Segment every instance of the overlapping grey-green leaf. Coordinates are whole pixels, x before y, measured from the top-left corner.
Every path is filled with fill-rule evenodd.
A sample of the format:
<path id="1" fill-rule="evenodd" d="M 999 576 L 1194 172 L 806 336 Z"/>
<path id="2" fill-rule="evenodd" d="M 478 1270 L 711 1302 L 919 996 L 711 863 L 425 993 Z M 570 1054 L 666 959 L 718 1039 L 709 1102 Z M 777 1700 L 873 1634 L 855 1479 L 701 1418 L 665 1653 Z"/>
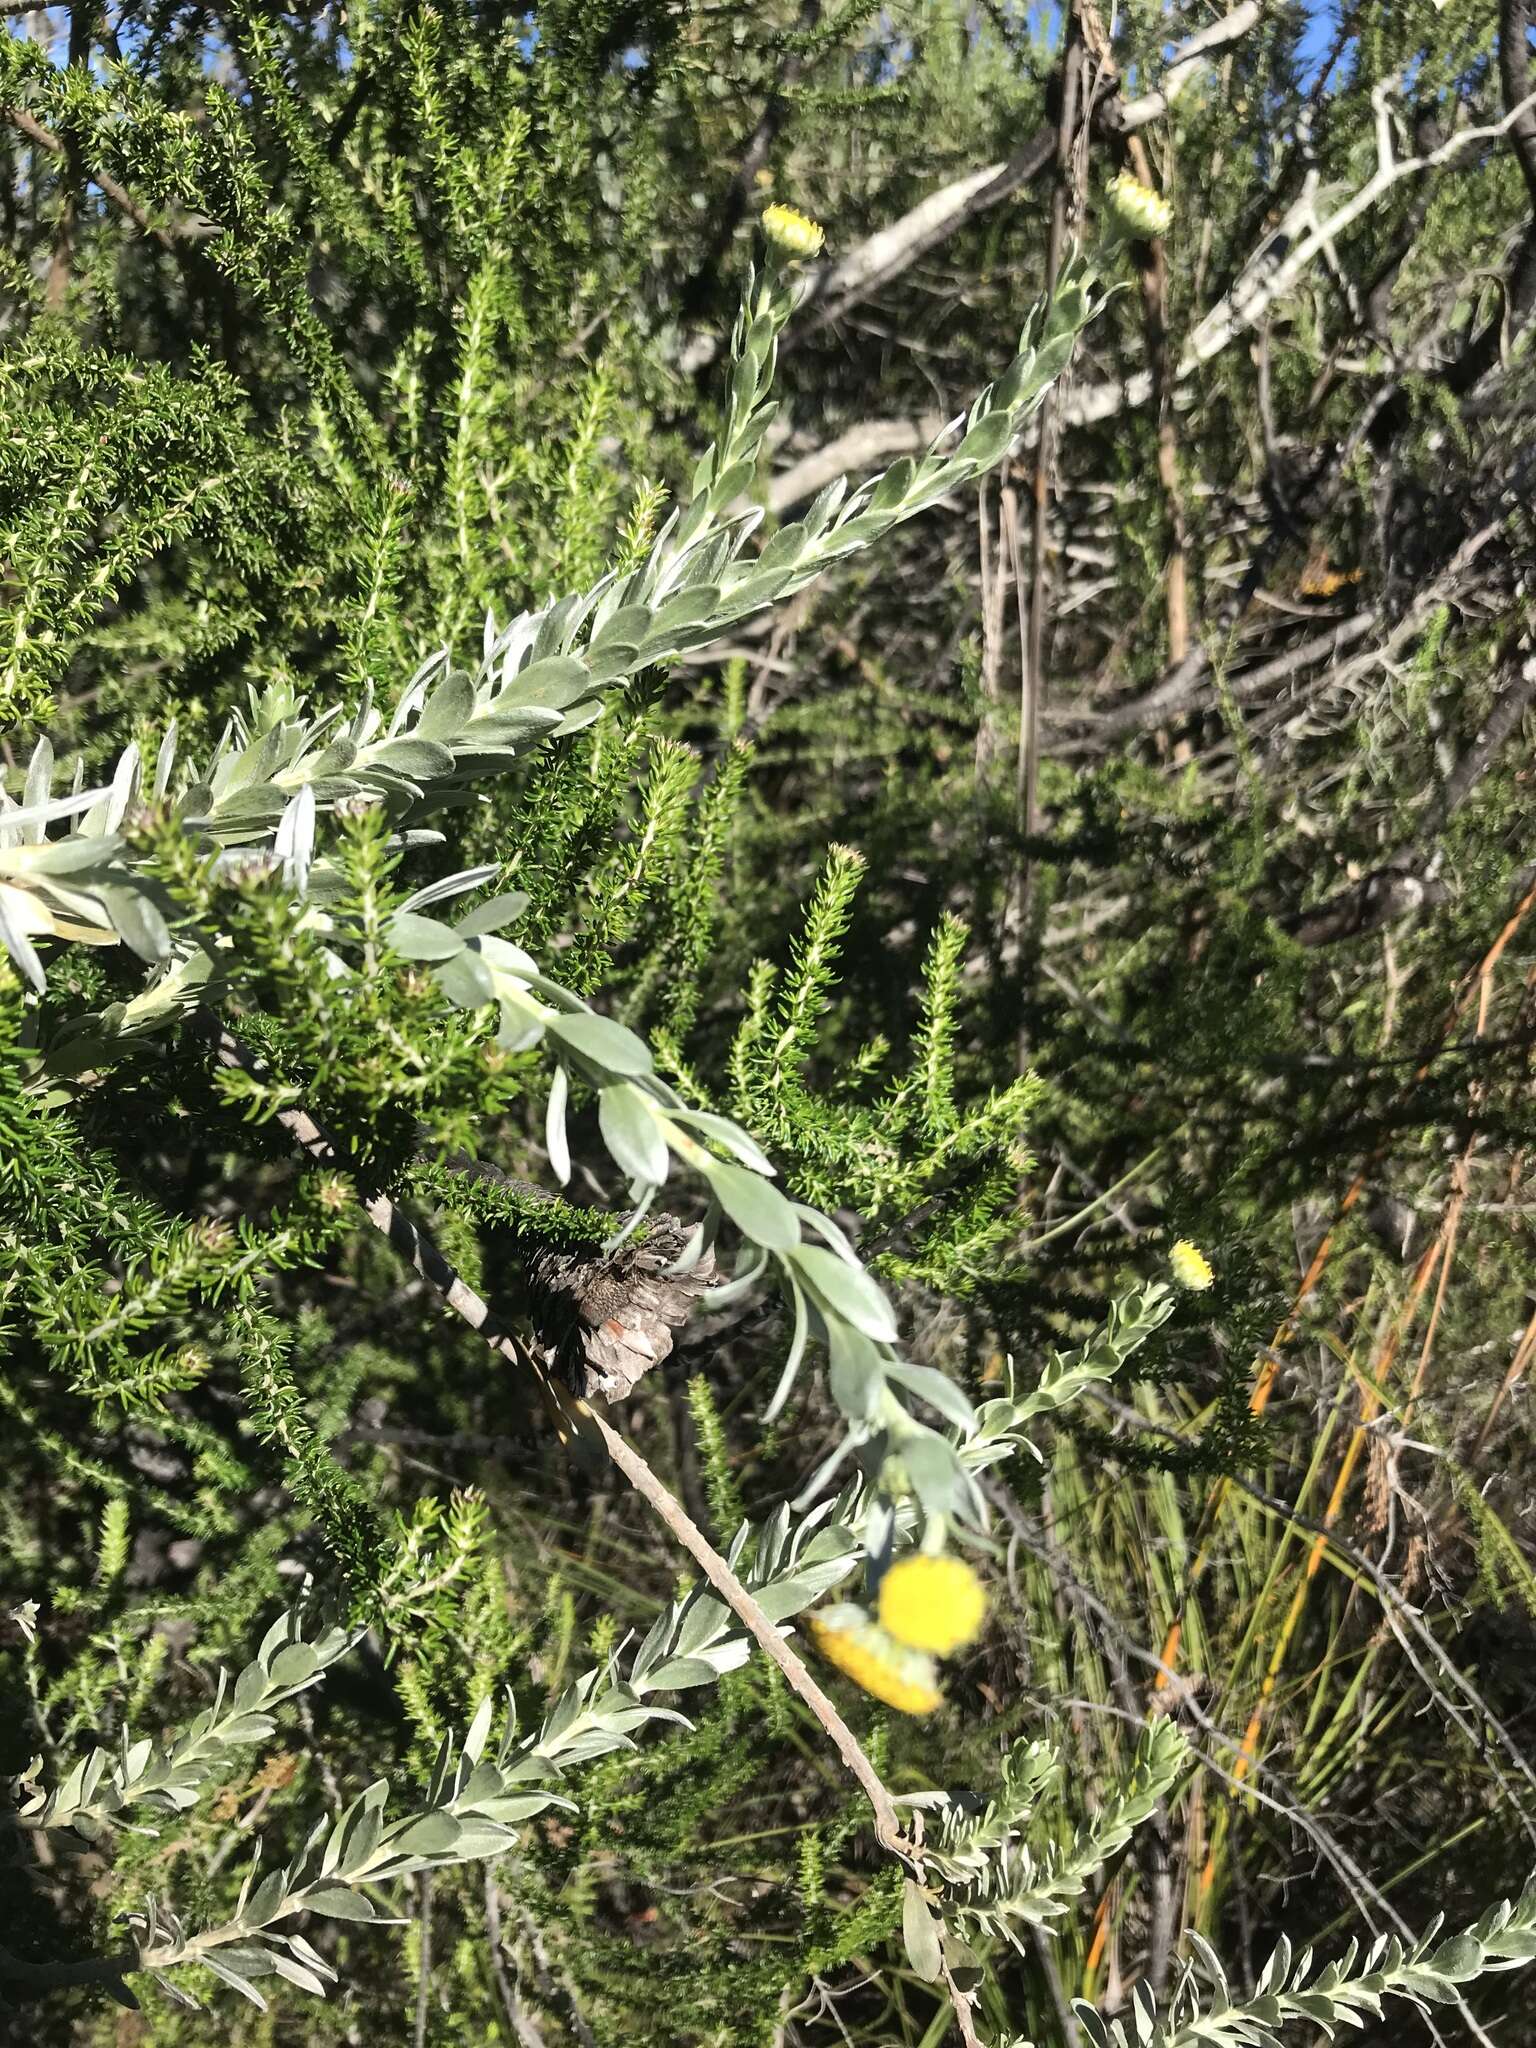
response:
<path id="1" fill-rule="evenodd" d="M 1003 1938 L 1022 1949 L 1028 1929 L 1049 1927 L 1083 1891 L 1094 1874 L 1124 1847 L 1188 1766 L 1188 1744 L 1175 1723 L 1165 1718 L 1150 1722 L 1143 1731 L 1128 1775 L 1068 1842 L 1033 1851 L 1027 1840 L 1028 1824 L 1040 1799 L 1059 1788 L 1062 1767 L 1055 1751 L 1040 1743 L 1021 1743 L 1006 1762 L 1001 1789 L 979 1814 L 954 1805 L 945 1811 L 927 1861 L 946 1883 L 948 1909 L 963 1933 Z"/>
<path id="2" fill-rule="evenodd" d="M 129 945 L 152 961 L 165 961 L 172 947 L 152 891 L 123 851 L 118 828 L 141 793 L 170 806 L 183 824 L 240 862 L 264 854 L 281 863 L 293 884 L 323 891 L 323 876 L 311 874 L 316 814 L 346 798 L 370 795 L 387 802 L 408 838 L 432 815 L 550 736 L 572 732 L 597 716 L 604 693 L 791 595 L 833 562 L 870 547 L 888 531 L 995 464 L 1034 412 L 1096 307 L 1084 266 L 1068 264 L 1053 296 L 1032 314 L 1013 365 L 921 459 L 904 458 L 850 494 L 846 478 L 827 486 L 802 519 L 784 526 L 755 557 L 746 553 L 761 510 L 736 511 L 776 408 L 770 397 L 778 334 L 793 304 L 774 271 L 749 282 L 734 338 L 727 426 L 696 472 L 689 505 L 672 516 L 641 565 L 497 628 L 488 620 L 481 660 L 473 671 L 456 666 L 445 648 L 424 663 L 386 719 L 368 691 L 357 707 L 312 713 L 287 689 L 270 688 L 228 725 L 204 766 L 179 763 L 175 727 L 166 733 L 147 781 L 137 747 L 126 750 L 106 788 L 54 794 L 52 744 L 38 741 L 19 802 L 0 794 L 0 932 L 22 971 L 41 987 L 37 936 Z M 71 820 L 67 834 L 50 836 L 49 826 Z"/>
<path id="3" fill-rule="evenodd" d="M 268 1631 L 253 1661 L 242 1670 L 231 1689 L 221 1671 L 213 1700 L 172 1743 L 162 1748 L 147 1737 L 131 1741 L 125 1729 L 116 1752 L 93 1748 L 52 1792 L 34 1791 L 16 1810 L 27 1827 L 70 1829 L 91 1838 L 136 1804 L 163 1812 L 179 1812 L 194 1806 L 204 1784 L 227 1765 L 234 1750 L 265 1740 L 274 1731 L 273 1709 L 313 1684 L 351 1645 L 356 1638 L 335 1627 L 306 1639 L 295 1617 L 285 1616 Z M 40 1759 L 27 1774 L 28 1780 L 41 1768 Z"/>
<path id="4" fill-rule="evenodd" d="M 378 1780 L 336 1818 L 321 1820 L 295 1859 L 262 1875 L 254 1863 L 230 1920 L 191 1932 L 167 1899 L 152 1896 L 125 1919 L 135 1969 L 162 1973 L 178 1965 L 198 1963 L 260 2006 L 255 1981 L 274 1974 L 321 1996 L 334 1972 L 288 1923 L 306 1913 L 360 1922 L 380 1917 L 367 1889 L 427 1869 L 502 1855 L 516 1843 L 518 1826 L 551 1806 L 573 1804 L 554 1788 L 565 1773 L 605 1753 L 633 1746 L 634 1733 L 649 1723 L 686 1719 L 655 1698 L 711 1683 L 746 1660 L 751 1641 L 725 1604 L 701 1586 L 667 1607 L 638 1645 L 625 1645 L 566 1689 L 537 1731 L 519 1740 L 511 1713 L 498 1744 L 489 1746 L 495 1703 L 483 1701 L 460 1745 L 445 1739 L 422 1798 L 391 1820 L 388 1784 Z M 355 1639 L 336 1629 L 306 1634 L 301 1615 L 289 1615 L 273 1625 L 253 1662 L 229 1685 L 221 1673 L 214 1704 L 165 1747 L 124 1735 L 119 1754 L 93 1749 L 54 1791 L 33 1790 L 18 1810 L 24 1824 L 97 1835 L 137 1804 L 155 1810 L 183 1811 L 239 1748 L 264 1740 L 275 1729 L 270 1709 L 317 1683 Z M 848 1576 L 863 1555 L 855 1496 L 848 1494 L 797 1520 L 783 1507 L 759 1527 L 743 1524 L 730 1547 L 730 1563 L 773 1621 L 787 1622 Z M 187 1995 L 161 1973 L 158 1981 L 176 1997 Z"/>
<path id="5" fill-rule="evenodd" d="M 368 693 L 354 710 L 311 714 L 287 691 L 270 690 L 227 728 L 204 767 L 178 766 L 175 729 L 161 743 L 146 792 L 234 869 L 259 861 L 280 870 L 301 914 L 332 932 L 341 973 L 348 934 L 329 914 L 338 878 L 315 850 L 318 814 L 345 799 L 382 801 L 406 843 L 437 835 L 424 822 L 541 740 L 576 730 L 597 715 L 605 691 L 770 606 L 997 462 L 1036 408 L 1095 308 L 1087 271 L 1075 261 L 1028 323 L 1015 363 L 921 459 L 905 458 L 852 492 L 840 479 L 754 556 L 746 548 L 761 513 L 733 510 L 751 482 L 768 423 L 778 334 L 793 302 L 775 270 L 749 280 L 733 340 L 728 420 L 719 441 L 698 466 L 688 507 L 675 514 L 640 566 L 496 629 L 488 621 L 481 661 L 470 673 L 439 650 L 408 685 L 387 721 Z M 395 950 L 425 966 L 454 1004 L 497 1007 L 504 1046 L 550 1045 L 558 1062 L 548 1118 L 549 1153 L 562 1180 L 569 1170 L 564 1111 L 572 1075 L 596 1090 L 602 1139 L 632 1186 L 634 1227 L 677 1158 L 703 1176 L 712 1199 L 685 1263 L 728 1221 L 745 1246 L 734 1279 L 715 1292 L 717 1303 L 775 1273 L 793 1308 L 792 1342 L 770 1413 L 782 1406 L 812 1337 L 828 1347 L 831 1391 L 851 1424 L 850 1444 L 887 1463 L 929 1515 L 980 1519 L 981 1497 L 949 1438 L 912 1414 L 914 1398 L 965 1431 L 974 1425 L 969 1403 L 941 1374 L 900 1359 L 892 1307 L 834 1222 L 772 1186 L 772 1164 L 732 1121 L 690 1107 L 658 1077 L 645 1043 L 544 976 L 534 961 L 499 934 L 521 908 L 517 897 L 496 897 L 449 925 L 428 910 L 491 875 L 483 869 L 422 890 L 392 920 Z M 55 1033 L 47 1056 L 53 1075 L 104 1065 L 117 1045 L 218 996 L 216 954 L 171 933 L 157 883 L 135 860 L 119 829 L 141 792 L 141 760 L 130 747 L 106 790 L 53 795 L 53 750 L 39 741 L 19 803 L 0 806 L 0 936 L 25 976 L 44 986 L 38 940 L 127 945 L 156 969 L 142 994 Z"/>
<path id="6" fill-rule="evenodd" d="M 1518 1900 L 1500 1902 L 1464 1933 L 1442 1938 L 1438 1920 L 1422 1940 L 1409 1946 L 1396 1937 L 1380 1937 L 1363 1952 L 1353 1941 L 1339 1958 L 1320 1967 L 1310 1948 L 1297 1953 L 1284 1936 L 1261 1971 L 1251 1996 L 1233 1989 L 1214 1950 L 1197 1934 L 1189 1937 L 1210 1984 L 1203 1988 L 1193 1965 L 1187 1966 L 1170 2003 L 1160 2010 L 1145 1986 L 1136 1987 L 1129 2015 L 1108 2020 L 1081 2000 L 1073 2005 L 1087 2048 L 1280 2048 L 1285 2028 L 1299 2041 L 1360 2027 L 1382 2016 L 1386 1999 L 1398 1998 L 1426 2013 L 1432 2006 L 1458 2003 L 1463 1987 L 1483 1975 L 1518 1968 L 1536 1958 L 1536 1881 L 1534 1877 Z"/>
<path id="7" fill-rule="evenodd" d="M 1054 1838 L 1038 1854 L 1029 1847 L 1026 1835 L 1040 1805 L 1060 1793 L 1065 1771 L 1059 1751 L 1047 1742 L 1020 1740 L 1004 1761 L 1000 1786 L 983 1807 L 959 1803 L 944 1795 L 925 1795 L 924 1804 L 938 1807 L 938 1826 L 924 1847 L 924 1885 L 908 1881 L 904 1929 L 909 1958 L 921 1978 L 936 1981 L 944 1961 L 960 1977 L 979 1971 L 974 1941 L 1001 1938 L 1023 1950 L 1026 1931 L 1045 1932 L 1083 1892 L 1096 1871 L 1118 1853 L 1171 1788 L 1187 1763 L 1187 1744 L 1175 1725 L 1165 1719 L 1144 1728 L 1127 1778 L 1065 1845 Z"/>
<path id="8" fill-rule="evenodd" d="M 1385 1999 L 1397 1997 L 1421 2009 L 1459 2002 L 1462 1987 L 1485 1973 L 1507 1971 L 1536 1959 L 1536 1883 L 1533 1877 L 1518 1902 L 1500 1902 L 1464 1933 L 1442 1939 L 1438 1920 L 1415 1945 L 1382 1936 L 1364 1952 L 1353 1941 L 1337 1960 L 1323 1965 L 1282 1936 L 1250 1994 L 1233 1989 L 1216 1954 L 1198 1933 L 1188 1935 L 1192 1953 L 1166 2006 L 1160 2008 L 1145 1986 L 1137 1986 L 1128 2015 L 1109 2019 L 1080 1999 L 1073 2006 L 1087 2048 L 1281 2048 L 1282 2028 L 1331 2036 L 1381 2016 Z M 1188 1741 L 1173 1721 L 1163 1717 L 1144 1726 L 1128 1778 L 1069 1842 L 1032 1852 L 1025 1838 L 1038 1805 L 1059 1788 L 1063 1769 L 1057 1751 L 1042 1742 L 1020 1742 L 1005 1762 L 1001 1787 L 982 1809 L 945 1805 L 925 1853 L 930 1888 L 909 1917 L 909 1946 L 935 1967 L 939 1948 L 953 1969 L 974 1956 L 972 1940 L 999 1937 L 1023 1948 L 1026 1929 L 1047 1930 L 1102 1866 L 1116 1856 L 1189 1767 Z M 940 1905 L 942 1920 L 926 1910 L 930 1901 Z M 1005 2048 L 1032 2048 L 1018 2039 Z"/>
<path id="9" fill-rule="evenodd" d="M 320 1996 L 336 1973 L 292 1923 L 305 1913 L 362 1921 L 379 1917 L 368 1888 L 420 1871 L 506 1852 L 524 1821 L 565 1800 L 557 1787 L 566 1772 L 632 1743 L 645 1725 L 685 1718 L 658 1698 L 711 1683 L 746 1660 L 751 1642 L 733 1612 L 702 1583 L 667 1607 L 638 1644 L 627 1643 L 568 1687 L 536 1731 L 519 1740 L 512 1719 L 491 1751 L 492 1702 L 483 1702 L 461 1744 L 445 1740 L 422 1798 L 391 1820 L 387 1785 L 374 1783 L 337 1818 L 321 1822 L 295 1859 L 263 1875 L 253 1866 L 231 1919 L 193 1931 L 166 1898 L 150 1896 L 126 1919 L 128 1972 L 149 1970 L 172 1997 L 189 1996 L 167 1971 L 197 1963 L 259 2005 L 258 1980 L 275 1975 Z M 911 1901 L 910 1933 L 920 1955 L 941 1939 L 950 1961 L 968 1952 L 968 1939 L 1049 1923 L 1162 1796 L 1184 1763 L 1184 1744 L 1171 1723 L 1159 1722 L 1147 1734 L 1125 1787 L 1066 1848 L 1032 1856 L 1023 1839 L 1036 1804 L 1060 1779 L 1056 1754 L 1042 1743 L 1022 1743 L 1007 1761 L 999 1793 L 981 1810 L 945 1802 L 925 1853 L 934 1890 Z M 270 1736 L 275 1707 L 319 1682 L 355 1639 L 339 1628 L 307 1633 L 301 1614 L 278 1621 L 232 1686 L 220 1675 L 212 1704 L 167 1745 L 123 1734 L 116 1752 L 94 1749 L 51 1792 L 37 1786 L 40 1761 L 26 1774 L 16 1812 L 23 1825 L 98 1835 L 110 1825 L 155 1830 L 129 1811 L 185 1811 L 242 1748 Z M 912 1500 L 889 1502 L 868 1476 L 803 1513 L 782 1506 L 760 1525 L 742 1524 L 728 1550 L 728 1563 L 771 1621 L 784 1625 L 846 1579 L 869 1553 L 911 1532 L 921 1510 Z M 1125 1299 L 1098 1338 L 1053 1360 L 1037 1390 L 997 1395 L 943 1439 L 966 1484 L 1026 1444 L 1024 1422 L 1118 1370 L 1170 1311 L 1169 1291 L 1153 1283 Z"/>
<path id="10" fill-rule="evenodd" d="M 982 1405 L 983 1437 L 1016 1437 L 1025 1424 L 1054 1413 L 1079 1398 L 1088 1389 L 1116 1378 L 1134 1353 L 1167 1321 L 1177 1303 L 1175 1293 L 1164 1281 L 1144 1282 L 1111 1303 L 1104 1324 L 1080 1345 L 1066 1351 L 1054 1350 L 1034 1386 L 1022 1395 L 1010 1391 L 1005 1398 Z"/>

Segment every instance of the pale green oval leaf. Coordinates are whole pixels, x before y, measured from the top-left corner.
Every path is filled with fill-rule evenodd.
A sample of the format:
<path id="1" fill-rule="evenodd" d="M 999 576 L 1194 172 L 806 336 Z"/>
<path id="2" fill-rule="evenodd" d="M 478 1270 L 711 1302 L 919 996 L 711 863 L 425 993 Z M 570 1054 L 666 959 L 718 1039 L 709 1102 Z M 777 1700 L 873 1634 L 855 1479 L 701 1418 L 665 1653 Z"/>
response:
<path id="1" fill-rule="evenodd" d="M 447 960 L 457 954 L 464 945 L 463 935 L 440 921 L 415 912 L 401 911 L 391 918 L 385 929 L 385 935 L 392 949 L 403 958 L 427 961 Z"/>
<path id="2" fill-rule="evenodd" d="M 599 1125 L 604 1142 L 611 1156 L 631 1180 L 657 1186 L 666 1179 L 669 1162 L 667 1144 L 644 1095 L 628 1082 L 606 1086 L 599 1093 Z"/>
<path id="3" fill-rule="evenodd" d="M 723 1210 L 748 1239 L 769 1250 L 782 1253 L 791 1251 L 800 1244 L 800 1224 L 792 1205 L 777 1188 L 757 1174 L 730 1162 L 714 1161 L 704 1170 L 711 1189 Z"/>
<path id="4" fill-rule="evenodd" d="M 613 1020 L 589 1011 L 553 1016 L 547 1024 L 548 1034 L 582 1058 L 617 1075 L 647 1075 L 653 1070 L 650 1050 L 635 1033 Z"/>
<path id="5" fill-rule="evenodd" d="M 877 1341 L 894 1342 L 898 1334 L 894 1313 L 883 1293 L 865 1269 L 851 1265 L 826 1248 L 802 1243 L 792 1254 L 794 1265 L 816 1295 L 856 1328 Z"/>
<path id="6" fill-rule="evenodd" d="M 372 1904 L 365 1896 L 343 1885 L 323 1885 L 300 1894 L 304 1909 L 335 1919 L 357 1921 L 370 1921 L 376 1917 Z"/>

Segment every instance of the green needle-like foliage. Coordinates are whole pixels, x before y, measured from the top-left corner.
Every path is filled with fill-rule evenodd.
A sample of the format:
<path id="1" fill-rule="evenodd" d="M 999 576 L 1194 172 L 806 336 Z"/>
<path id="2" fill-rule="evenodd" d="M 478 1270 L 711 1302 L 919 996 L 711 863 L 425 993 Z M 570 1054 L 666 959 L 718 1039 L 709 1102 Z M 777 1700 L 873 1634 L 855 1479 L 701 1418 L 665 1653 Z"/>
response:
<path id="1" fill-rule="evenodd" d="M 0 13 L 0 2034 L 71 2048 L 402 2042 L 414 2048 L 889 2048 L 1255 2048 L 1347 2027 L 1414 2042 L 1423 2015 L 1514 2040 L 1533 1932 L 1528 1496 L 1530 884 L 1532 194 L 1522 0 L 1367 2 L 1332 29 L 1294 6 L 1186 11 L 766 0 L 359 0 L 295 10 L 119 1 Z"/>

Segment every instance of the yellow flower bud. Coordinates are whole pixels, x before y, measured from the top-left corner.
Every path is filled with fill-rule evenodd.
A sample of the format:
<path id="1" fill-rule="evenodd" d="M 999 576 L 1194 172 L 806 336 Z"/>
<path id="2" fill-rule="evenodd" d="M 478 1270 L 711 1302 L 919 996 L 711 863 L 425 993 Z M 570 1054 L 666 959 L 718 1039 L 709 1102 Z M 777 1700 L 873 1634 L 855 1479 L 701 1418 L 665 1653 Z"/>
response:
<path id="1" fill-rule="evenodd" d="M 1131 232 L 1146 239 L 1166 235 L 1174 217 L 1172 204 L 1126 171 L 1122 171 L 1111 180 L 1108 187 L 1109 206 L 1116 219 Z"/>
<path id="2" fill-rule="evenodd" d="M 781 203 L 769 205 L 762 215 L 762 227 L 769 241 L 789 256 L 809 258 L 818 255 L 824 246 L 825 232 L 818 223 L 799 210 Z"/>
<path id="3" fill-rule="evenodd" d="M 841 1602 L 809 1618 L 810 1630 L 822 1654 L 870 1695 L 901 1712 L 918 1717 L 932 1712 L 943 1703 L 932 1659 L 898 1642 L 858 1605 Z"/>
<path id="4" fill-rule="evenodd" d="M 1213 1269 L 1204 1255 L 1191 1241 L 1182 1239 L 1173 1244 L 1170 1254 L 1170 1266 L 1174 1280 L 1180 1286 L 1191 1291 L 1204 1291 L 1213 1284 Z"/>
<path id="5" fill-rule="evenodd" d="M 915 1554 L 895 1562 L 882 1577 L 877 1598 L 880 1624 L 902 1645 L 944 1657 L 974 1640 L 983 1625 L 987 1602 L 981 1583 L 972 1567 L 959 1557 Z"/>

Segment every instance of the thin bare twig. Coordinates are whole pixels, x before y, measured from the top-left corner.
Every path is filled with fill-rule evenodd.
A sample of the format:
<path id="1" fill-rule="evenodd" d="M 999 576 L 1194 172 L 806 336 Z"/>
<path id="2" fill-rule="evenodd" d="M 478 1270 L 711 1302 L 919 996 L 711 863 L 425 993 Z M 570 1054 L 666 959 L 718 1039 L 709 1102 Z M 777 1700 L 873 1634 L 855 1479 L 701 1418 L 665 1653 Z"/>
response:
<path id="1" fill-rule="evenodd" d="M 414 2048 L 426 2048 L 432 1954 L 432 1874 L 430 1870 L 421 1873 L 418 1888 L 420 1933 L 418 1960 L 418 1979 L 413 2038 Z"/>
<path id="2" fill-rule="evenodd" d="M 449 1306 L 496 1350 L 533 1373 L 546 1400 L 573 1434 L 595 1443 L 684 1548 L 822 1728 L 871 1805 L 877 1841 L 921 1880 L 924 1869 L 921 1849 L 906 1835 L 889 1791 L 837 1709 L 761 1607 L 634 1446 L 589 1405 L 556 1384 L 511 1332 L 498 1328 L 488 1304 L 464 1282 L 431 1237 L 381 1193 L 362 1199 L 367 1217 Z M 344 1164 L 332 1141 L 304 1108 L 278 1110 L 276 1120 L 314 1162 L 336 1167 Z M 220 1063 L 250 1074 L 262 1074 L 262 1062 L 231 1032 L 219 1026 L 213 1043 Z M 982 2048 L 971 2018 L 971 2002 L 944 1964 L 940 1975 L 967 2048 Z M 418 2000 L 416 2048 L 425 2044 L 425 1987 Z M 425 1919 L 428 1899 L 423 1897 L 423 1988 L 425 1984 L 429 1929 Z"/>
<path id="3" fill-rule="evenodd" d="M 96 185 L 109 202 L 145 234 L 169 249 L 176 249 L 178 242 L 197 242 L 219 232 L 217 226 L 200 216 L 189 216 L 166 225 L 157 224 L 142 206 L 107 172 L 86 166 L 83 172 L 88 181 Z M 29 140 L 51 154 L 63 156 L 68 152 L 63 141 L 23 108 L 11 106 L 4 110 L 6 118 Z"/>
<path id="4" fill-rule="evenodd" d="M 1200 368 L 1261 322 L 1271 307 L 1297 284 L 1304 272 L 1399 181 L 1447 166 L 1479 143 L 1503 137 L 1529 111 L 1536 94 L 1495 123 L 1462 131 L 1426 155 L 1399 160 L 1393 151 L 1385 99 L 1379 89 L 1375 99 L 1380 155 L 1376 171 L 1325 220 L 1317 214 L 1317 184 L 1310 182 L 1265 239 L 1262 249 L 1192 333 L 1171 376 L 1176 390 Z M 778 514 L 813 494 L 828 481 L 876 456 L 892 457 L 924 447 L 933 437 L 926 420 L 908 417 L 864 422 L 804 457 L 771 481 L 768 504 Z M 1152 372 L 1142 369 L 1123 381 L 1080 387 L 1059 403 L 1062 426 L 1093 425 L 1148 402 L 1158 391 Z M 1046 129 L 1035 141 L 1050 144 L 1033 175 L 1039 175 L 1054 155 L 1055 131 Z M 983 173 L 973 173 L 977 193 L 983 189 Z M 893 271 L 882 273 L 877 282 L 887 282 Z M 796 337 L 792 326 L 785 342 Z"/>
<path id="5" fill-rule="evenodd" d="M 488 1945 L 493 1976 L 509 2026 L 519 2048 L 547 2048 L 542 2031 L 524 2007 L 516 1986 L 508 1975 L 503 1949 L 503 1935 L 499 1889 L 493 1864 L 486 1863 L 483 1873 L 483 1889 L 485 1904 Z"/>
<path id="6" fill-rule="evenodd" d="M 872 1806 L 876 1836 L 887 1850 L 915 1869 L 921 1867 L 915 1848 L 904 1834 L 892 1797 L 845 1722 L 800 1658 L 638 1451 L 591 1406 L 559 1387 L 511 1332 L 499 1327 L 488 1304 L 466 1284 L 430 1236 L 411 1221 L 387 1195 L 380 1193 L 362 1199 L 367 1217 L 456 1314 L 504 1356 L 533 1373 L 546 1400 L 572 1433 L 596 1443 L 687 1551 L 823 1729 Z M 276 1119 L 315 1163 L 338 1168 L 345 1164 L 330 1138 L 303 1108 L 278 1110 Z M 263 1073 L 262 1062 L 233 1033 L 220 1027 L 214 1043 L 220 1063 L 250 1074 Z"/>
<path id="7" fill-rule="evenodd" d="M 1107 104 L 1101 117 L 1105 126 L 1125 135 L 1164 116 L 1192 79 L 1204 69 L 1204 60 L 1217 51 L 1224 51 L 1248 33 L 1259 22 L 1263 10 L 1259 0 L 1244 0 L 1226 16 L 1190 37 L 1174 51 L 1158 87 L 1132 100 L 1117 98 Z"/>
<path id="8" fill-rule="evenodd" d="M 530 1911 L 520 1902 L 515 1902 L 518 1915 L 532 1957 L 535 1980 L 541 1997 L 553 2005 L 558 1996 L 564 2006 L 568 2023 L 581 2048 L 597 2048 L 596 2038 L 576 1997 L 574 1989 L 564 1971 L 560 1970 L 557 1977 L 544 1941 L 542 1930 Z"/>

